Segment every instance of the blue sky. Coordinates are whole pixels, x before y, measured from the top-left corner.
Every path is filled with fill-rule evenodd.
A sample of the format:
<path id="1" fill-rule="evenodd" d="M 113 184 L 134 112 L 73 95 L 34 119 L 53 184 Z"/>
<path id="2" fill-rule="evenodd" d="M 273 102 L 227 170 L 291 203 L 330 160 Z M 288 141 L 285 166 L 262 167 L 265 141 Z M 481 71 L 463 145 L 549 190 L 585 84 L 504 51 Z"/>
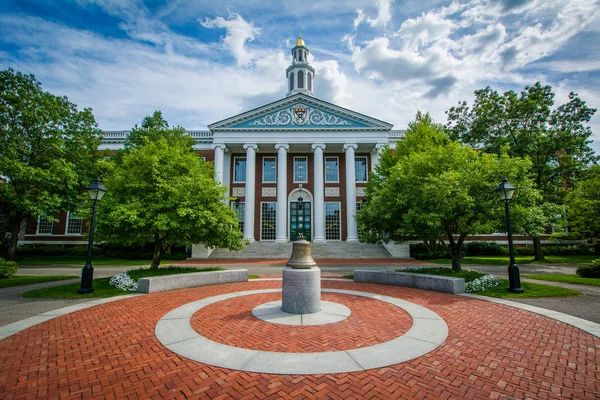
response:
<path id="1" fill-rule="evenodd" d="M 472 103 L 474 90 L 488 86 L 500 91 L 516 90 L 539 81 L 553 86 L 557 104 L 565 102 L 570 91 L 575 91 L 591 106 L 600 109 L 600 8 L 598 1 L 560 0 L 401 1 L 379 0 L 319 1 L 315 2 L 179 0 L 128 1 L 124 0 L 3 0 L 0 5 L 0 69 L 11 67 L 36 76 L 46 90 L 66 96 L 80 107 L 91 107 L 102 130 L 128 129 L 158 108 L 172 125 L 181 125 L 188 129 L 205 129 L 208 124 L 283 97 L 286 92 L 285 69 L 291 61 L 290 50 L 301 33 L 312 55 L 311 64 L 316 68 L 315 93 L 320 98 L 394 124 L 396 129 L 405 129 L 418 110 L 429 111 L 438 122 L 446 123 L 444 111 L 463 99 Z M 595 140 L 593 146 L 600 154 L 600 112 L 591 122 Z"/>

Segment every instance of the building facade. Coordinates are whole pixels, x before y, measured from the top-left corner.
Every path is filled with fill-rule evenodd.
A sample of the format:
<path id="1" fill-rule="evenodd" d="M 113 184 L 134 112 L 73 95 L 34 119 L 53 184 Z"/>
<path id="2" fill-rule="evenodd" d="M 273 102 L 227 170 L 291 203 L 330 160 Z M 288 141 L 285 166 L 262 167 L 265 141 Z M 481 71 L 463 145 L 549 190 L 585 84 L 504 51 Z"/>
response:
<path id="1" fill-rule="evenodd" d="M 370 173 L 377 162 L 380 150 L 387 144 L 393 144 L 403 136 L 403 131 L 394 131 L 391 124 L 316 98 L 312 92 L 317 81 L 315 69 L 308 62 L 309 51 L 301 37 L 291 51 L 292 62 L 285 72 L 288 92 L 282 99 L 211 124 L 206 131 L 187 131 L 195 141 L 195 150 L 207 161 L 214 162 L 215 179 L 229 188 L 232 208 L 238 216 L 240 228 L 248 241 L 293 241 L 301 237 L 314 242 L 337 241 L 358 242 L 358 230 L 354 214 L 361 204 Z M 75 215 L 57 215 L 58 223 L 42 218 L 28 225 L 23 243 L 83 243 L 84 225 Z M 116 150 L 121 149 L 129 131 L 106 131 L 100 149 Z"/>

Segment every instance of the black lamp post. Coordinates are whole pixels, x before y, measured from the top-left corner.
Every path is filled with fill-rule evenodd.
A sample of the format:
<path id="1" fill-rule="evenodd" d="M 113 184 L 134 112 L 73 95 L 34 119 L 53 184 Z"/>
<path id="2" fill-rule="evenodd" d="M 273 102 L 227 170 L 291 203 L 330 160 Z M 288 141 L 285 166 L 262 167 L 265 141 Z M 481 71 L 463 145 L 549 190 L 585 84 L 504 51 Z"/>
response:
<path id="1" fill-rule="evenodd" d="M 88 186 L 87 190 L 91 200 L 93 200 L 93 206 L 92 217 L 90 227 L 87 258 L 85 266 L 84 266 L 82 271 L 81 286 L 77 293 L 82 294 L 88 294 L 94 291 L 92 286 L 93 272 L 93 268 L 91 264 L 93 245 L 93 240 L 95 225 L 96 209 L 97 201 L 101 200 L 106 192 L 105 188 L 101 183 L 100 178 L 96 178 L 94 183 Z"/>
<path id="2" fill-rule="evenodd" d="M 508 268 L 509 284 L 509 292 L 516 293 L 522 293 L 525 291 L 521 288 L 520 281 L 520 275 L 518 266 L 516 264 L 515 259 L 510 216 L 509 202 L 512 198 L 516 189 L 513 185 L 509 183 L 507 179 L 503 177 L 502 181 L 495 190 L 499 196 L 505 203 L 505 207 L 508 239 L 510 260 L 510 264 Z"/>

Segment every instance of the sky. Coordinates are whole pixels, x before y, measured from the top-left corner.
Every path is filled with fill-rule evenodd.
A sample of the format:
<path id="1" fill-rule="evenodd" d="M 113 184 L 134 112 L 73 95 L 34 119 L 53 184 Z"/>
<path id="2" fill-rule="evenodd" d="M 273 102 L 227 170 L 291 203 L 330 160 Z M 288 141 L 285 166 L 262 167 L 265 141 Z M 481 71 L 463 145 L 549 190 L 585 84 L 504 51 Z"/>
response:
<path id="1" fill-rule="evenodd" d="M 472 1 L 400 0 L 239 1 L 189 0 L 1 0 L 0 5 L 0 69 L 12 68 L 35 75 L 46 91 L 66 96 L 80 108 L 91 107 L 101 130 L 127 130 L 158 109 L 170 123 L 190 129 L 205 129 L 209 124 L 282 98 L 287 92 L 285 70 L 291 62 L 291 49 L 300 34 L 310 51 L 309 63 L 315 68 L 314 93 L 319 98 L 393 124 L 395 129 L 405 129 L 418 110 L 430 113 L 437 122 L 446 123 L 445 111 L 462 100 L 472 104 L 475 90 L 489 86 L 496 91 L 520 91 L 538 81 L 553 87 L 557 106 L 568 101 L 568 92 L 576 92 L 589 106 L 600 109 L 600 0 L 476 0 Z M 600 155 L 600 111 L 591 120 L 595 151 Z"/>

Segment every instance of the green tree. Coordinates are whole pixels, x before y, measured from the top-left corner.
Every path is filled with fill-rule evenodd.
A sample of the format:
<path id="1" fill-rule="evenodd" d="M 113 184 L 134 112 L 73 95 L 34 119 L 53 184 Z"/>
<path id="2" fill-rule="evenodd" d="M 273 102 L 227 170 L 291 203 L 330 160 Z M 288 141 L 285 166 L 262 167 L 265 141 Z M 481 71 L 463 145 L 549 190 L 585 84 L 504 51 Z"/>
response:
<path id="1" fill-rule="evenodd" d="M 99 240 L 128 244 L 155 244 L 151 268 L 157 268 L 165 252 L 172 243 L 189 245 L 196 243 L 235 250 L 243 247 L 242 233 L 238 230 L 238 222 L 234 212 L 223 202 L 226 188 L 214 182 L 212 164 L 203 162 L 192 148 L 193 140 L 188 137 L 177 137 L 166 132 L 164 136 L 146 137 L 137 145 L 115 160 L 113 167 L 106 175 L 103 182 L 108 192 L 98 206 L 98 219 L 97 230 Z"/>
<path id="2" fill-rule="evenodd" d="M 157 110 L 150 116 L 146 116 L 142 121 L 141 126 L 135 125 L 133 129 L 130 132 L 124 144 L 124 149 L 126 153 L 133 148 L 139 148 L 146 144 L 146 140 L 153 141 L 162 137 L 168 140 L 189 140 L 193 145 L 193 139 L 186 135 L 184 127 L 169 127 L 168 123 L 163 117 L 161 111 Z"/>
<path id="3" fill-rule="evenodd" d="M 585 238 L 597 244 L 600 237 L 600 166 L 595 165 L 590 171 L 586 178 L 575 183 L 573 190 L 569 192 L 566 198 L 566 204 L 568 220 L 568 225 L 572 234 L 580 238 Z"/>
<path id="4" fill-rule="evenodd" d="M 517 158 L 511 158 L 505 154 L 500 157 L 476 151 L 449 139 L 441 126 L 434 124 L 429 116 L 417 115 L 417 121 L 410 124 L 405 138 L 397 142 L 395 154 L 387 148 L 382 156 L 386 161 L 377 170 L 374 178 L 367 188 L 367 202 L 357 214 L 357 219 L 365 232 L 364 239 L 369 242 L 404 241 L 418 239 L 430 241 L 448 240 L 453 270 L 460 271 L 462 258 L 461 247 L 464 240 L 468 235 L 492 232 L 502 227 L 504 219 L 503 205 L 495 192 L 496 187 L 504 176 L 519 188 L 513 202 L 516 207 L 533 208 L 538 195 L 528 177 L 529 161 Z M 395 165 L 390 161 L 396 159 Z"/>
<path id="5" fill-rule="evenodd" d="M 51 216 L 70 207 L 77 208 L 85 195 L 84 188 L 92 181 L 96 171 L 96 163 L 100 155 L 96 149 L 101 141 L 102 133 L 98 128 L 90 108 L 81 111 L 65 97 L 57 96 L 44 91 L 33 75 L 26 75 L 9 69 L 0 72 L 0 177 L 6 181 L 0 185 L 0 203 L 4 207 L 4 218 L 12 233 L 6 259 L 14 260 L 21 224 L 29 218 L 41 215 Z"/>
<path id="6" fill-rule="evenodd" d="M 554 108 L 554 93 L 551 86 L 543 86 L 538 82 L 532 86 L 526 86 L 520 94 L 510 91 L 500 94 L 489 87 L 475 91 L 475 101 L 471 107 L 464 101 L 447 111 L 448 119 L 447 127 L 450 133 L 450 137 L 488 153 L 500 154 L 506 148 L 510 156 L 528 158 L 532 161 L 531 170 L 536 187 L 543 195 L 543 203 L 562 204 L 565 193 L 564 188 L 576 180 L 587 166 L 597 158 L 589 145 L 591 130 L 587 124 L 597 110 L 589 107 L 576 93 L 570 92 L 568 102 Z M 532 230 L 533 240 L 536 260 L 542 260 L 540 230 Z M 552 214 L 552 207 L 545 207 Z M 551 219 L 552 215 L 546 215 L 545 219 Z"/>

